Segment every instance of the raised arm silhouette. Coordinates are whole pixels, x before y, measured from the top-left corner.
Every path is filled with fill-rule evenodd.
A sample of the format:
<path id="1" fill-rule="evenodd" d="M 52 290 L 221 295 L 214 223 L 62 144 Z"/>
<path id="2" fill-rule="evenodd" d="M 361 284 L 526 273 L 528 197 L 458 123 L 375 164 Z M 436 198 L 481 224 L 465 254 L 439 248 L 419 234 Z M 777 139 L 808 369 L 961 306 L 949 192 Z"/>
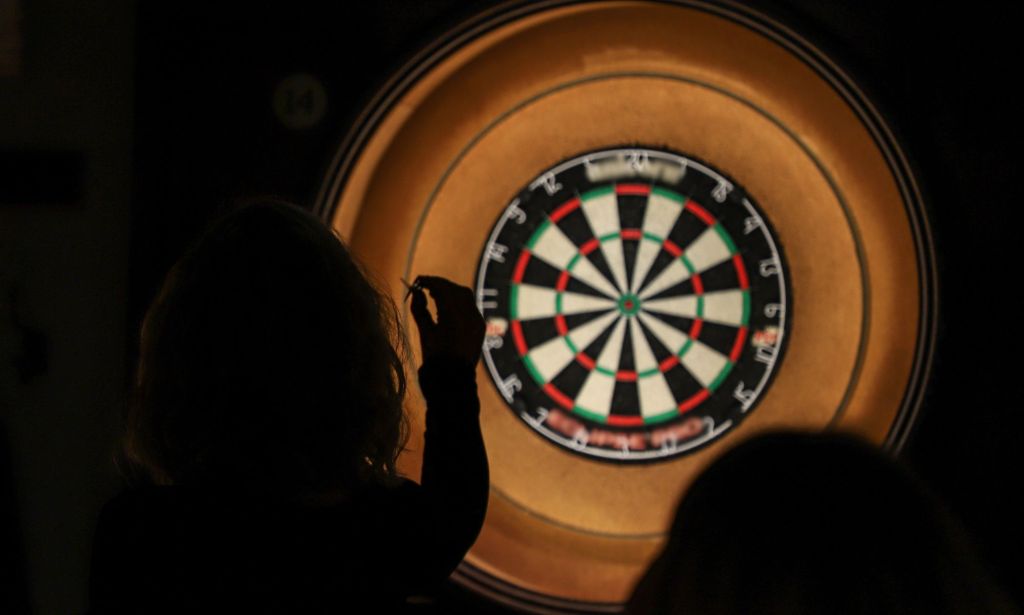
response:
<path id="1" fill-rule="evenodd" d="M 143 325 L 139 365 L 120 459 L 130 487 L 104 507 L 96 534 L 90 592 L 90 613 L 398 613 L 408 595 L 432 591 L 457 566 L 482 527 L 488 493 L 488 467 L 479 426 L 475 374 L 484 328 L 470 290 L 442 278 L 422 276 L 414 286 L 412 310 L 421 335 L 423 363 L 417 376 L 428 407 L 421 483 L 398 476 L 396 461 L 407 439 L 405 349 L 396 305 L 374 285 L 340 240 L 311 213 L 283 202 L 265 201 L 241 207 L 215 223 L 171 270 Z"/>

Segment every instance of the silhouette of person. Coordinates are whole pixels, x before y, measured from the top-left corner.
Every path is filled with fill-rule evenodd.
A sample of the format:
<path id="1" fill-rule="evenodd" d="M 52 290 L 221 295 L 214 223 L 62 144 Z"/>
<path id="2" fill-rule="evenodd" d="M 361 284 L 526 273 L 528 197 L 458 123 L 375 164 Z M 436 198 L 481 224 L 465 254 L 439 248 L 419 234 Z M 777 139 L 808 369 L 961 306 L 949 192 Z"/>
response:
<path id="1" fill-rule="evenodd" d="M 395 303 L 375 287 L 338 238 L 310 213 L 287 203 L 263 202 L 246 205 L 215 223 L 172 269 L 143 323 L 138 371 L 129 411 L 122 460 L 131 487 L 106 505 L 98 522 L 90 583 L 90 613 L 398 612 L 408 595 L 429 592 L 453 571 L 475 539 L 483 523 L 488 493 L 488 467 L 479 426 L 475 373 L 485 329 L 471 291 L 442 278 L 421 276 L 412 289 L 412 312 L 419 329 L 423 362 L 417 375 L 427 406 L 421 482 L 417 484 L 398 475 L 395 461 L 406 443 L 404 344 Z"/>
<path id="2" fill-rule="evenodd" d="M 692 615 L 917 614 L 987 614 L 1016 612 L 994 586 L 951 517 L 907 470 L 868 444 L 850 437 L 832 434 L 777 433 L 752 438 L 723 455 L 699 476 L 680 503 L 666 546 L 637 585 L 626 609 L 631 615 L 680 614 Z"/>

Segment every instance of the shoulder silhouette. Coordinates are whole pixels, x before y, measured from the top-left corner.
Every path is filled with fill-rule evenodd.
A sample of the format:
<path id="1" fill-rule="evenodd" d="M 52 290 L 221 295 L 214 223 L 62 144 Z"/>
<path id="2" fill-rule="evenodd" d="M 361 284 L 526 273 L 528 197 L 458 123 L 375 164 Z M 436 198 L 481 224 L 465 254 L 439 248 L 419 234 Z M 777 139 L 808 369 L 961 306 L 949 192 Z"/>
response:
<path id="1" fill-rule="evenodd" d="M 824 434 L 780 433 L 755 437 L 726 453 L 698 477 L 681 502 L 664 551 L 637 586 L 627 611 L 634 615 L 672 614 L 701 615 L 778 614 L 981 614 L 1014 612 L 1000 599 L 957 525 L 940 505 L 908 471 L 880 451 L 852 437 Z"/>

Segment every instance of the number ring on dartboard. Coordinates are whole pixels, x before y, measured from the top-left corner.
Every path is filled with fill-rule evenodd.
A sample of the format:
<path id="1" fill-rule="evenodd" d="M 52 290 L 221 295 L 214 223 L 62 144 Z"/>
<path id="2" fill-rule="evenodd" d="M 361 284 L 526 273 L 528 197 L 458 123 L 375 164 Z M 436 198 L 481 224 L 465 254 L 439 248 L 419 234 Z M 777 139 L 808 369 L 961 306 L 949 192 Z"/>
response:
<path id="1" fill-rule="evenodd" d="M 492 379 L 505 401 L 530 428 L 561 447 L 594 459 L 631 462 L 660 460 L 693 451 L 736 426 L 757 405 L 781 359 L 789 313 L 786 264 L 772 227 L 752 199 L 734 180 L 695 158 L 647 146 L 591 151 L 558 164 L 535 179 L 502 211 L 483 250 L 477 277 L 479 305 L 489 326 L 483 354 Z"/>

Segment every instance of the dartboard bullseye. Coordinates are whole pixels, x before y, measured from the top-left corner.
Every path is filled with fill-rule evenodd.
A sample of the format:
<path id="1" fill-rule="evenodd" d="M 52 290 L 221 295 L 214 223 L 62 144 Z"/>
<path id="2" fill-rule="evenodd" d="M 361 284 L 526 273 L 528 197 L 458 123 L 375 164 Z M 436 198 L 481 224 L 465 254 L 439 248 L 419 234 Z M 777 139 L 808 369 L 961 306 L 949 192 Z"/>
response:
<path id="1" fill-rule="evenodd" d="M 477 277 L 477 295 L 488 326 L 484 355 L 491 379 L 510 408 L 539 435 L 564 448 L 596 459 L 624 462 L 662 460 L 692 451 L 722 435 L 753 411 L 782 358 L 789 310 L 785 258 L 768 220 L 737 182 L 694 158 L 650 146 L 591 151 L 558 164 L 531 181 L 501 213 L 483 249 Z"/>

